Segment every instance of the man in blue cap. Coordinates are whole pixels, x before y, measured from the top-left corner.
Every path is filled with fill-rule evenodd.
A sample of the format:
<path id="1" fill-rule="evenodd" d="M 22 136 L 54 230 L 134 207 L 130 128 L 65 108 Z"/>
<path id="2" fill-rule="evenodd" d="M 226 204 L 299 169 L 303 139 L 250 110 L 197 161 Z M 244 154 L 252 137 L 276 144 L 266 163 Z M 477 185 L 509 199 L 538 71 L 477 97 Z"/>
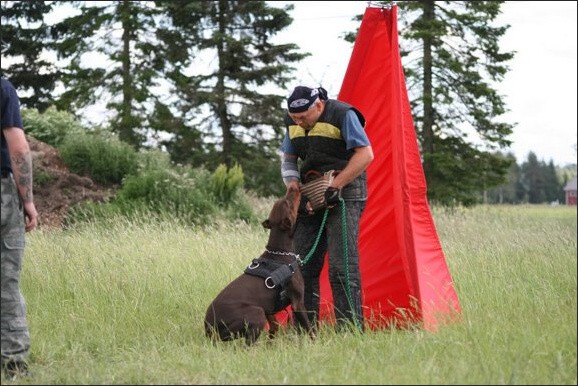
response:
<path id="1" fill-rule="evenodd" d="M 373 152 L 368 138 L 364 130 L 365 118 L 356 108 L 344 102 L 328 98 L 326 90 L 322 87 L 314 88 L 298 85 L 287 99 L 286 132 L 281 148 L 283 154 L 281 169 L 283 180 L 286 186 L 306 184 L 310 176 L 321 176 L 333 170 L 329 185 L 325 190 L 323 199 L 325 206 L 321 209 L 314 210 L 306 195 L 302 195 L 302 209 L 298 218 L 294 238 L 295 251 L 303 258 L 316 248 L 302 267 L 305 284 L 305 304 L 313 325 L 317 325 L 319 312 L 319 276 L 324 264 L 325 253 L 329 251 L 329 281 L 332 292 L 337 328 L 352 325 L 364 330 L 358 246 L 359 221 L 366 204 L 367 194 L 367 184 L 366 169 L 373 159 Z M 326 207 L 328 211 L 325 227 L 321 228 Z M 314 244 L 319 233 L 319 242 Z M 343 215 L 342 204 L 346 208 Z M 343 222 L 347 226 L 344 233 Z"/>

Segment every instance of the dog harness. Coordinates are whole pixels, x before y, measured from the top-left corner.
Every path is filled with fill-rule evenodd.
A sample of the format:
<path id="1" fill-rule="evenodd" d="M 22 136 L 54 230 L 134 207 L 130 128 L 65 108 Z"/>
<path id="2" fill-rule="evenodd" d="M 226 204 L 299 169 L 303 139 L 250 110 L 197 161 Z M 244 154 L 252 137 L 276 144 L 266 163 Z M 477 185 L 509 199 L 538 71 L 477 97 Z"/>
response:
<path id="1" fill-rule="evenodd" d="M 261 258 L 252 259 L 252 263 L 245 269 L 244 273 L 251 275 L 260 277 L 266 279 L 264 280 L 265 286 L 269 289 L 276 289 L 277 293 L 275 301 L 274 314 L 288 306 L 290 302 L 290 300 L 286 294 L 286 286 L 299 266 L 299 259 L 297 258 L 290 264 L 278 262 L 273 260 Z"/>

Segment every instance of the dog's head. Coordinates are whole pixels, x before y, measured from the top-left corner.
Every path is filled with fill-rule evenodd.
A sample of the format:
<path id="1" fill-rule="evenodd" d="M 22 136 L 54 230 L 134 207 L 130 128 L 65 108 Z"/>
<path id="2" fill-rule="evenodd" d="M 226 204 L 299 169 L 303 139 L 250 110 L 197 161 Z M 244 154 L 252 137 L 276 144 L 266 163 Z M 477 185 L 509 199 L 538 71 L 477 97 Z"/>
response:
<path id="1" fill-rule="evenodd" d="M 301 197 L 301 194 L 298 188 L 291 186 L 284 197 L 276 201 L 273 206 L 268 218 L 262 224 L 265 229 L 272 229 L 276 227 L 282 230 L 292 231 L 296 222 L 297 214 Z"/>

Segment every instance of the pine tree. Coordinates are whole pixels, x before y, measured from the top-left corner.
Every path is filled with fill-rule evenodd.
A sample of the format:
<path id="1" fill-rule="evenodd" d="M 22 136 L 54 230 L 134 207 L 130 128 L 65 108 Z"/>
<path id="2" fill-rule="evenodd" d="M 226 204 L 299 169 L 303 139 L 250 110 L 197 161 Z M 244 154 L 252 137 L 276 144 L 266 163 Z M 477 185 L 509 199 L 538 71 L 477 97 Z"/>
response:
<path id="1" fill-rule="evenodd" d="M 507 30 L 508 26 L 492 26 L 492 22 L 499 14 L 502 1 L 417 1 L 400 3 L 401 41 L 405 43 L 419 43 L 415 47 L 404 46 L 402 55 L 413 60 L 406 60 L 406 77 L 423 158 L 423 165 L 428 187 L 428 196 L 431 201 L 448 204 L 450 196 L 464 205 L 475 203 L 474 194 L 481 186 L 490 187 L 500 183 L 500 178 L 485 180 L 487 168 L 491 168 L 493 177 L 506 175 L 510 163 L 491 152 L 509 146 L 511 142 L 507 137 L 511 134 L 513 125 L 499 122 L 499 117 L 506 112 L 504 101 L 492 86 L 492 82 L 501 81 L 508 68 L 505 63 L 513 57 L 513 53 L 500 52 L 499 39 Z"/>
<path id="2" fill-rule="evenodd" d="M 106 109 L 110 116 L 101 118 L 101 124 L 109 123 L 112 129 L 119 134 L 120 139 L 136 148 L 140 148 L 147 139 L 150 123 L 147 118 L 158 103 L 160 96 L 156 89 L 162 81 L 168 58 L 158 48 L 158 36 L 164 32 L 158 25 L 161 16 L 154 2 L 121 0 L 111 2 L 70 2 L 77 10 L 76 14 L 65 18 L 52 27 L 60 38 L 55 46 L 61 61 L 66 62 L 63 77 L 65 92 L 59 97 L 58 106 L 62 109 L 79 112 L 82 108 L 93 107 L 106 100 Z"/>
<path id="3" fill-rule="evenodd" d="M 229 167 L 240 164 L 245 172 L 247 186 L 263 194 L 279 194 L 283 186 L 280 177 L 278 151 L 284 129 L 282 109 L 284 97 L 277 94 L 286 87 L 294 68 L 290 66 L 308 55 L 297 52 L 298 47 L 293 44 L 275 45 L 271 40 L 274 35 L 290 25 L 292 20 L 287 11 L 292 9 L 292 5 L 281 8 L 270 7 L 266 1 L 236 1 L 222 0 L 197 2 L 199 1 L 176 1 L 158 2 L 170 16 L 174 38 L 170 41 L 166 39 L 168 52 L 186 52 L 186 58 L 176 64 L 168 76 L 175 88 L 171 94 L 175 97 L 170 112 L 165 113 L 165 119 L 177 120 L 181 123 L 168 131 L 177 135 L 162 143 L 170 150 L 172 158 L 184 162 L 201 162 L 212 170 L 222 163 Z M 195 156 L 196 152 L 206 152 L 202 159 Z M 198 144 L 202 145 L 192 149 L 186 144 Z"/>
<path id="4" fill-rule="evenodd" d="M 503 156 L 508 159 L 511 163 L 506 176 L 506 182 L 498 186 L 489 189 L 485 203 L 494 204 L 515 204 L 520 202 L 519 198 L 520 182 L 520 167 L 516 162 L 515 156 L 510 152 Z"/>
<path id="5" fill-rule="evenodd" d="M 48 108 L 54 101 L 54 91 L 60 76 L 58 69 L 43 55 L 49 53 L 51 38 L 51 30 L 44 20 L 44 16 L 52 10 L 56 2 L 31 0 L 32 1 L 1 1 L 1 17 L 0 34 L 2 41 L 1 75 L 9 79 L 15 86 L 19 93 L 20 101 L 23 107 L 37 109 L 42 112 Z"/>
<path id="6" fill-rule="evenodd" d="M 524 187 L 528 203 L 537 204 L 545 202 L 547 199 L 545 191 L 545 184 L 546 184 L 544 172 L 544 166 L 542 162 L 540 162 L 534 152 L 529 152 L 528 154 L 527 161 L 523 163 L 521 167 L 522 175 L 522 183 Z"/>
<path id="7" fill-rule="evenodd" d="M 543 169 L 545 185 L 545 194 L 547 202 L 560 202 L 559 198 L 562 191 L 563 193 L 563 186 L 559 180 L 557 174 L 556 168 L 552 159 L 546 164 L 545 164 Z"/>

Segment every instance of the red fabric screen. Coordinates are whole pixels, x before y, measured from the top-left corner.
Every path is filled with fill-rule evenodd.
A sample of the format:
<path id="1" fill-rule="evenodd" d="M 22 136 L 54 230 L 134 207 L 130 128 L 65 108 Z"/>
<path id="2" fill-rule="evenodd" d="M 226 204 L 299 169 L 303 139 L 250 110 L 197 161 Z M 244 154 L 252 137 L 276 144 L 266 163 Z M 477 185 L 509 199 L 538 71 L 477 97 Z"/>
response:
<path id="1" fill-rule="evenodd" d="M 376 157 L 368 169 L 368 197 L 367 206 L 361 220 L 359 245 L 365 317 L 370 328 L 400 326 L 421 322 L 426 329 L 435 330 L 442 319 L 453 318 L 461 312 L 460 306 L 431 215 L 426 193 L 426 185 L 410 109 L 398 45 L 397 18 L 397 5 L 389 9 L 368 7 L 365 12 L 338 98 L 357 107 L 367 119 L 366 130 Z M 327 263 L 321 279 L 321 319 L 332 319 L 332 297 L 327 276 Z"/>

